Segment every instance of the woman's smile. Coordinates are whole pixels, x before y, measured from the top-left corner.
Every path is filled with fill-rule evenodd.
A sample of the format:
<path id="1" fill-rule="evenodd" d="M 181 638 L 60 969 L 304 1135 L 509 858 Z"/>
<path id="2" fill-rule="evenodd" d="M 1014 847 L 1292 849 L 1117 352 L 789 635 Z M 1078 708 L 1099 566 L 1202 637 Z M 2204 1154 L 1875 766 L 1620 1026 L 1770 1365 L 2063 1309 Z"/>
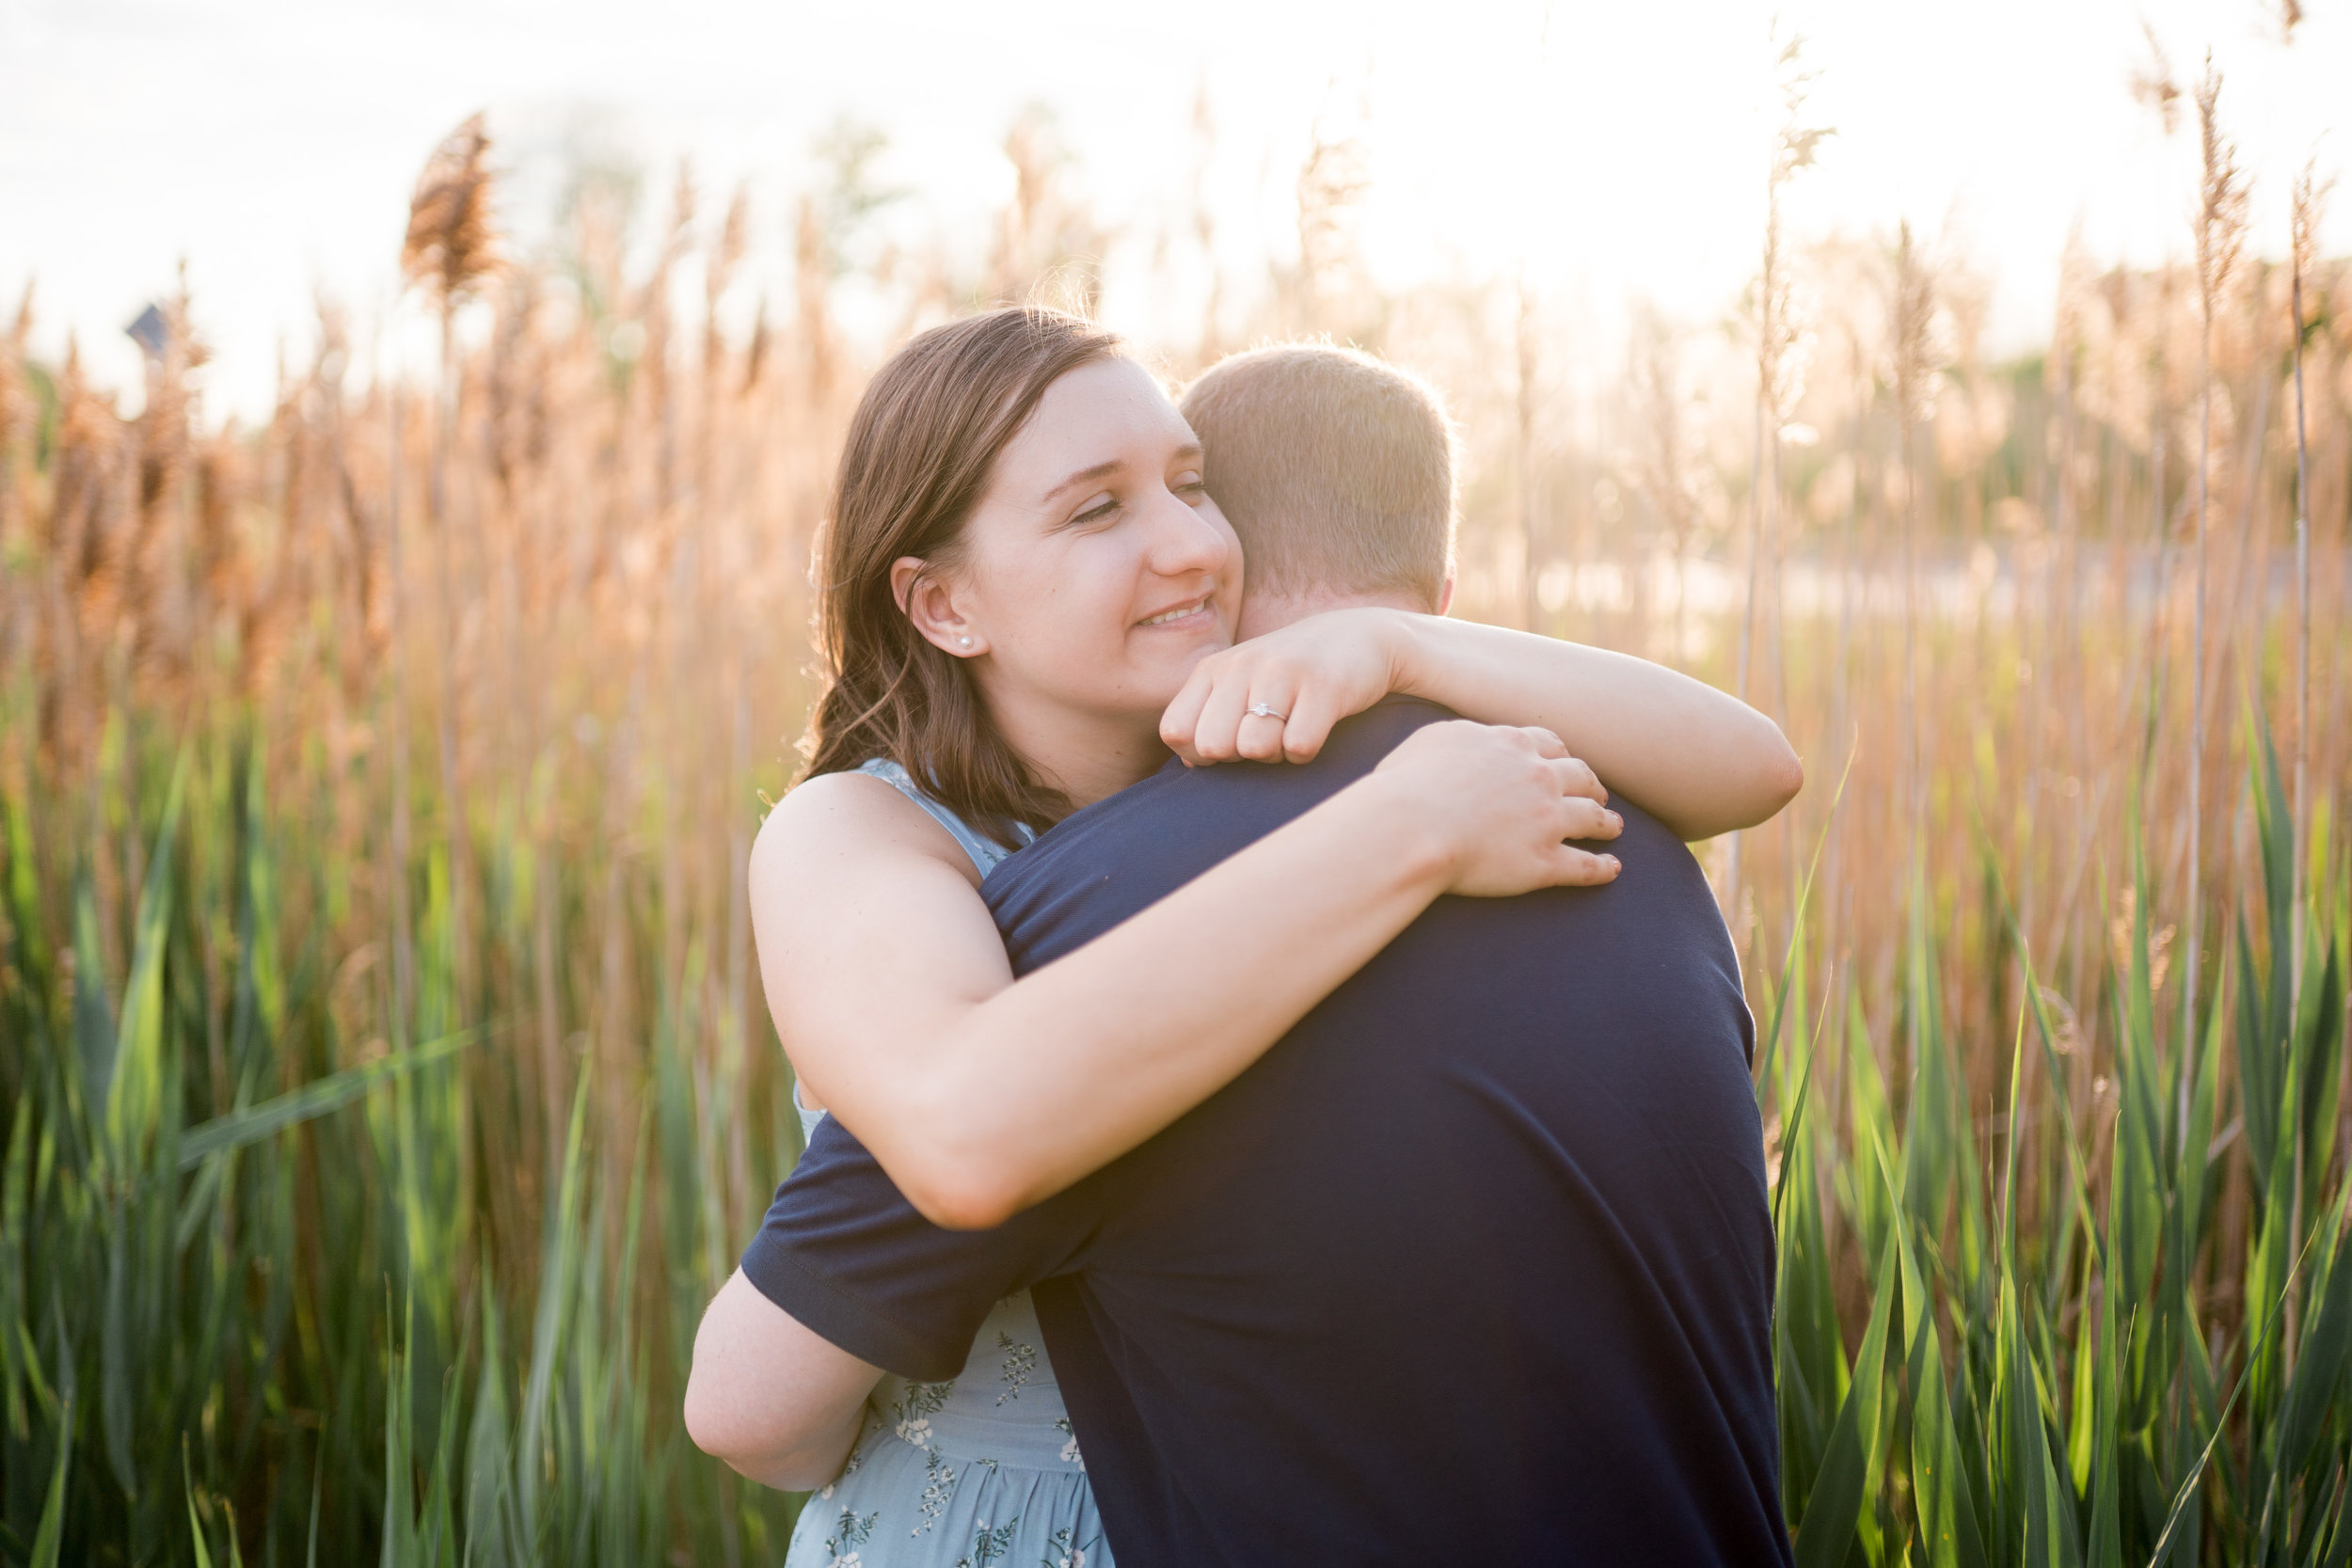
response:
<path id="1" fill-rule="evenodd" d="M 1215 594 L 1213 588 L 1209 593 L 1157 611 L 1136 622 L 1136 626 L 1140 629 L 1165 629 L 1193 631 L 1216 625 L 1218 619 L 1212 609 Z"/>

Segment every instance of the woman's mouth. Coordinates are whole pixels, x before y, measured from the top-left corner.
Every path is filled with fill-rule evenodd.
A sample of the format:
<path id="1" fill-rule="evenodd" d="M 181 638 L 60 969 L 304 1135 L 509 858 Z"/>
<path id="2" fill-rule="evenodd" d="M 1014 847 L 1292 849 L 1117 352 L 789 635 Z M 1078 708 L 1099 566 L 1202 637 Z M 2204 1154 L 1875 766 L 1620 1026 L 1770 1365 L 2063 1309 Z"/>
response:
<path id="1" fill-rule="evenodd" d="M 1140 627 L 1154 627 L 1171 625 L 1206 612 L 1210 601 L 1207 595 L 1176 606 L 1136 623 Z"/>

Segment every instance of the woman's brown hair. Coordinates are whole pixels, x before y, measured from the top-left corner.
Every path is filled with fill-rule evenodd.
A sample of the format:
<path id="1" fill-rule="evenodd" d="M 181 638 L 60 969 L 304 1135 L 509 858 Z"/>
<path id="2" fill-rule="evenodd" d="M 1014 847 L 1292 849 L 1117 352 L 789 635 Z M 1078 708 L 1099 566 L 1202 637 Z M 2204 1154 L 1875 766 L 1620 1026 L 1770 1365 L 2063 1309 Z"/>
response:
<path id="1" fill-rule="evenodd" d="M 995 461 L 1053 382 L 1074 368 L 1122 353 L 1120 340 L 1074 316 L 1045 309 L 1010 307 L 928 330 L 914 338 L 880 369 L 862 398 L 848 431 L 832 508 L 819 548 L 818 639 L 826 688 L 816 705 L 804 745 L 810 775 L 850 770 L 877 756 L 896 761 L 940 801 L 985 831 L 1019 822 L 1041 830 L 1070 811 L 1067 798 L 1040 781 L 997 731 L 966 662 L 931 644 L 914 626 L 892 591 L 892 564 L 911 555 L 937 569 L 953 565 L 965 524 L 986 490 Z"/>

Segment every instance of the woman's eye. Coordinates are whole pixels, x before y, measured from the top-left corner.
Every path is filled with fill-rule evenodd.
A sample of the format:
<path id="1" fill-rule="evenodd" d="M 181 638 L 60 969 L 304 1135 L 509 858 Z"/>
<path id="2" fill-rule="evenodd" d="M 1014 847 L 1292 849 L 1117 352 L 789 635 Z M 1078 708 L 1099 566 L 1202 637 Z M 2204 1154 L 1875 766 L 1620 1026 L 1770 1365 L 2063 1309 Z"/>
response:
<path id="1" fill-rule="evenodd" d="M 1107 520 L 1118 509 L 1119 503 L 1116 498 L 1106 497 L 1077 514 L 1072 519 L 1073 524 L 1080 525 Z"/>
<path id="2" fill-rule="evenodd" d="M 1189 498 L 1204 498 L 1207 493 L 1205 483 L 1198 473 L 1186 473 L 1179 476 L 1171 487 L 1176 494 Z"/>

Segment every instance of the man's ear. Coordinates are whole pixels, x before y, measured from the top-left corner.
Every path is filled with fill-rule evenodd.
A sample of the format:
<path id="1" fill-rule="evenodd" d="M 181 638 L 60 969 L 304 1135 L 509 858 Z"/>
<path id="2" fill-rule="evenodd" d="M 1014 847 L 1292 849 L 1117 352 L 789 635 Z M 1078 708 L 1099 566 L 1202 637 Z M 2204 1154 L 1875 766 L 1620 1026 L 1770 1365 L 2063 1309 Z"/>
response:
<path id="1" fill-rule="evenodd" d="M 902 557 L 893 563 L 891 574 L 892 595 L 919 633 L 933 644 L 954 657 L 970 657 L 987 652 L 986 637 L 968 619 L 947 577 L 918 557 Z"/>
<path id="2" fill-rule="evenodd" d="M 1454 593 L 1456 582 L 1454 573 L 1449 571 L 1442 582 L 1436 607 L 1436 613 L 1441 617 L 1448 614 Z"/>

